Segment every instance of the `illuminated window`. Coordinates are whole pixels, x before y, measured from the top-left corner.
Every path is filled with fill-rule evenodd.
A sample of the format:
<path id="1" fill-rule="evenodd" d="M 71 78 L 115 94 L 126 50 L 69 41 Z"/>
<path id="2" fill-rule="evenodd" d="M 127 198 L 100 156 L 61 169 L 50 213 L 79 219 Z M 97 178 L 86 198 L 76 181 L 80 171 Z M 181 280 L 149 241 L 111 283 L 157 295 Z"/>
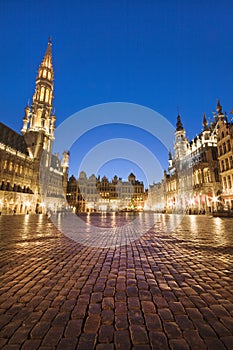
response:
<path id="1" fill-rule="evenodd" d="M 43 101 L 44 99 L 45 89 L 42 85 L 40 96 L 40 101 Z"/>
<path id="2" fill-rule="evenodd" d="M 45 68 L 43 71 L 43 77 L 46 78 L 47 72 Z"/>
<path id="3" fill-rule="evenodd" d="M 49 89 L 46 89 L 45 102 L 47 102 L 48 104 L 49 98 Z"/>
<path id="4" fill-rule="evenodd" d="M 50 81 L 51 77 L 51 72 L 48 72 L 48 78 Z"/>

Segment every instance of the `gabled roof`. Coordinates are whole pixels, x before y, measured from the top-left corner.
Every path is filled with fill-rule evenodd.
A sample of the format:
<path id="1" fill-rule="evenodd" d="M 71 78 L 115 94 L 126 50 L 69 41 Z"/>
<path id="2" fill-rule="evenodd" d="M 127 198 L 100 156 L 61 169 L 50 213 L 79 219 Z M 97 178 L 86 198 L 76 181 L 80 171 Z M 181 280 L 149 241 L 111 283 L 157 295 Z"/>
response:
<path id="1" fill-rule="evenodd" d="M 25 155 L 29 155 L 26 142 L 25 141 L 24 137 L 4 124 L 0 122 L 0 142 L 11 148 L 15 149 L 15 150 L 25 154 Z"/>

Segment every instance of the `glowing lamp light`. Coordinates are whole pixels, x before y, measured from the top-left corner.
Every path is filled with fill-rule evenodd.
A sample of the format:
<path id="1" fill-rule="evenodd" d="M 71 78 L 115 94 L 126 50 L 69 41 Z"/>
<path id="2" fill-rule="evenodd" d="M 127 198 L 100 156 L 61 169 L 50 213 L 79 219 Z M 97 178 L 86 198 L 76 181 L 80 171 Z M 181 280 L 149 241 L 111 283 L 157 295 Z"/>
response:
<path id="1" fill-rule="evenodd" d="M 218 200 L 218 198 L 214 196 L 213 198 L 212 196 L 212 202 L 216 203 Z"/>

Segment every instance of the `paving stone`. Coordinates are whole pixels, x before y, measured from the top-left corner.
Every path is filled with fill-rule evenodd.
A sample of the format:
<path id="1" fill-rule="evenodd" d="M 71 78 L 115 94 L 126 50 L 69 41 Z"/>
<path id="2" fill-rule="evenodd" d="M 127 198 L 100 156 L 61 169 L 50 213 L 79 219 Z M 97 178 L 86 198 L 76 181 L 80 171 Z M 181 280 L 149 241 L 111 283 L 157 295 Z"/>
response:
<path id="1" fill-rule="evenodd" d="M 18 345 L 15 345 L 7 344 L 5 345 L 4 345 L 2 349 L 5 350 L 18 350 L 18 348 L 19 350 Z"/>
<path id="2" fill-rule="evenodd" d="M 186 311 L 191 320 L 194 319 L 203 319 L 203 317 L 199 310 L 196 308 L 186 308 Z"/>
<path id="3" fill-rule="evenodd" d="M 110 325 L 114 323 L 114 311 L 112 310 L 103 310 L 101 313 L 101 324 Z"/>
<path id="4" fill-rule="evenodd" d="M 124 291 L 119 291 L 115 293 L 115 300 L 117 301 L 121 301 L 125 302 L 126 300 L 126 295 Z"/>
<path id="5" fill-rule="evenodd" d="M 114 309 L 114 298 L 112 297 L 104 297 L 102 303 L 102 309 Z"/>
<path id="6" fill-rule="evenodd" d="M 124 330 L 128 329 L 129 326 L 127 316 L 126 314 L 120 314 L 115 316 L 115 327 L 117 331 Z"/>
<path id="7" fill-rule="evenodd" d="M 111 325 L 101 325 L 99 332 L 98 341 L 101 343 L 111 343 L 113 341 L 114 333 L 114 327 Z"/>
<path id="8" fill-rule="evenodd" d="M 180 329 L 176 322 L 163 322 L 164 329 L 169 339 L 174 339 L 181 338 L 182 334 Z"/>
<path id="9" fill-rule="evenodd" d="M 126 288 L 126 292 L 128 297 L 137 297 L 138 295 L 138 288 L 135 286 L 130 286 Z"/>
<path id="10" fill-rule="evenodd" d="M 143 300 L 141 303 L 142 305 L 142 309 L 145 315 L 146 314 L 156 313 L 156 309 L 154 303 L 151 301 L 147 301 Z"/>
<path id="11" fill-rule="evenodd" d="M 57 345 L 59 341 L 62 337 L 64 331 L 64 327 L 58 326 L 52 326 L 47 333 L 43 340 L 42 345 L 50 345 L 55 346 Z"/>
<path id="12" fill-rule="evenodd" d="M 31 332 L 31 337 L 34 338 L 41 338 L 39 339 L 43 338 L 49 329 L 51 325 L 49 322 L 43 322 L 41 321 L 37 323 L 34 327 Z"/>
<path id="13" fill-rule="evenodd" d="M 144 321 L 142 313 L 140 310 L 129 310 L 128 315 L 129 320 L 130 324 L 138 324 L 140 325 L 144 324 Z"/>
<path id="14" fill-rule="evenodd" d="M 76 349 L 77 343 L 78 343 L 78 339 L 76 338 L 62 338 L 59 343 L 57 347 L 57 350 L 72 350 Z"/>
<path id="15" fill-rule="evenodd" d="M 153 313 L 154 314 L 151 314 L 147 313 L 146 315 L 145 313 L 145 318 L 146 326 L 149 331 L 162 331 L 162 324 L 160 319 L 158 315 Z"/>
<path id="16" fill-rule="evenodd" d="M 93 304 L 95 303 L 93 303 L 89 305 L 88 313 L 91 314 L 100 314 L 101 312 L 101 304 L 97 303 Z"/>
<path id="17" fill-rule="evenodd" d="M 233 335 L 233 318 L 231 317 L 221 317 L 220 321 L 222 322 L 224 326 L 232 332 Z"/>
<path id="18" fill-rule="evenodd" d="M 135 325 L 133 324 L 129 327 L 130 331 L 133 345 L 143 344 L 147 344 L 149 342 L 145 326 L 139 325 Z"/>
<path id="19" fill-rule="evenodd" d="M 233 349 L 233 335 L 229 336 L 221 337 L 220 339 L 227 349 Z"/>
<path id="20" fill-rule="evenodd" d="M 167 338 L 163 332 L 149 332 L 149 340 L 150 338 L 151 349 L 156 350 L 161 349 L 165 350 L 169 350 L 169 348 Z"/>
<path id="21" fill-rule="evenodd" d="M 210 307 L 211 309 L 217 317 L 221 318 L 230 317 L 230 315 L 222 305 L 211 305 Z"/>
<path id="22" fill-rule="evenodd" d="M 165 309 L 160 309 L 159 308 L 158 313 L 162 320 L 167 321 L 174 321 L 174 317 L 170 310 L 171 309 L 165 308 L 167 309 L 163 308 Z"/>
<path id="23" fill-rule="evenodd" d="M 84 327 L 84 331 L 85 333 L 89 333 L 96 334 L 100 325 L 100 315 L 91 315 L 87 317 Z"/>
<path id="24" fill-rule="evenodd" d="M 127 312 L 127 303 L 125 302 L 115 302 L 115 314 L 117 315 L 122 314 L 126 314 Z"/>
<path id="25" fill-rule="evenodd" d="M 189 350 L 190 348 L 187 342 L 183 339 L 171 339 L 170 341 L 169 339 L 169 344 L 171 349 L 174 350 Z"/>
<path id="26" fill-rule="evenodd" d="M 140 309 L 140 301 L 138 297 L 128 297 L 127 301 L 128 303 L 128 308 L 131 309 Z"/>
<path id="27" fill-rule="evenodd" d="M 208 349 L 215 350 L 225 350 L 225 346 L 224 346 L 223 342 L 215 337 L 211 337 L 209 338 L 205 338 L 205 344 L 206 344 Z"/>
<path id="28" fill-rule="evenodd" d="M 189 319 L 187 315 L 177 315 L 176 314 L 175 319 L 179 327 L 182 331 L 187 330 L 189 330 L 194 329 L 194 325 L 192 321 Z"/>
<path id="29" fill-rule="evenodd" d="M 85 334 L 81 334 L 81 336 L 79 340 L 77 349 L 80 350 L 93 350 L 95 347 L 97 335 L 95 334 L 91 334 L 83 333 Z"/>
<path id="30" fill-rule="evenodd" d="M 212 327 L 205 322 L 205 321 L 197 319 L 196 319 L 193 321 L 201 337 L 204 339 L 208 337 L 216 337 L 217 339 L 217 336 Z"/>
<path id="31" fill-rule="evenodd" d="M 66 338 L 78 338 L 80 336 L 83 322 L 83 320 L 78 319 L 76 320 L 72 319 L 74 320 L 69 320 L 66 327 L 64 334 Z"/>
<path id="32" fill-rule="evenodd" d="M 191 349 L 197 350 L 206 349 L 206 346 L 204 342 L 200 336 L 197 330 L 185 330 L 183 333 L 185 339 L 188 344 L 190 345 Z"/>
<path id="33" fill-rule="evenodd" d="M 173 314 L 176 315 L 185 315 L 185 310 L 181 302 L 169 302 L 169 307 Z"/>
<path id="34" fill-rule="evenodd" d="M 42 340 L 36 339 L 29 339 L 27 340 L 23 343 L 22 350 L 35 350 L 39 348 L 41 341 Z"/>
<path id="35" fill-rule="evenodd" d="M 4 327 L 0 332 L 0 338 L 7 338 L 9 339 L 20 326 L 22 322 L 20 321 L 12 321 Z"/>
<path id="36" fill-rule="evenodd" d="M 26 327 L 22 326 L 16 330 L 12 336 L 9 341 L 9 344 L 21 344 L 28 338 L 31 328 Z"/>
<path id="37" fill-rule="evenodd" d="M 132 349 L 130 339 L 129 331 L 125 330 L 120 330 L 122 331 L 115 331 L 114 336 L 114 342 L 116 349 L 117 350 L 130 350 Z"/>
<path id="38" fill-rule="evenodd" d="M 96 348 L 96 350 L 114 350 L 114 344 L 98 344 Z"/>

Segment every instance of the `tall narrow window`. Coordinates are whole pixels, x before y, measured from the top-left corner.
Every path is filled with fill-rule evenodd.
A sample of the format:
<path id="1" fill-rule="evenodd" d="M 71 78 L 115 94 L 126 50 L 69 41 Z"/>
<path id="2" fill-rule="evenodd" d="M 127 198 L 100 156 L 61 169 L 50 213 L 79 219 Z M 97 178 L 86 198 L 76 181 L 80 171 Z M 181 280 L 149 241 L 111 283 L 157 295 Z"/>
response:
<path id="1" fill-rule="evenodd" d="M 49 101 L 49 89 L 46 89 L 45 102 L 48 103 Z"/>
<path id="2" fill-rule="evenodd" d="M 44 86 L 42 86 L 40 96 L 40 101 L 43 101 L 44 99 L 45 90 Z"/>

